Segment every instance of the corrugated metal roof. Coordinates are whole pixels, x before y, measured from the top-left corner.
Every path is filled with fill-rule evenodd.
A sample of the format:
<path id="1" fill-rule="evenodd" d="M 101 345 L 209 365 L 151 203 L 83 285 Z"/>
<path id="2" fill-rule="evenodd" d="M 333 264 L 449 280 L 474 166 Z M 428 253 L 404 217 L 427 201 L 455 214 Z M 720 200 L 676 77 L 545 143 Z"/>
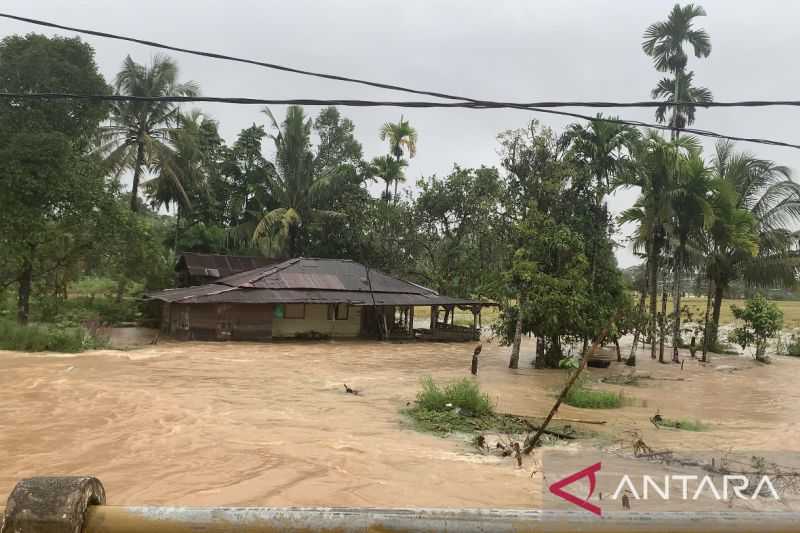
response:
<path id="1" fill-rule="evenodd" d="M 221 278 L 257 268 L 275 264 L 277 260 L 254 256 L 238 256 L 187 252 L 180 255 L 176 265 L 175 270 L 187 269 L 191 275 Z"/>
<path id="2" fill-rule="evenodd" d="M 264 266 L 226 277 L 211 284 L 183 289 L 174 289 L 147 295 L 151 298 L 169 302 L 198 303 L 347 303 L 358 305 L 474 305 L 486 303 L 476 300 L 445 297 L 428 288 L 392 277 L 350 260 L 296 258 L 276 264 Z"/>

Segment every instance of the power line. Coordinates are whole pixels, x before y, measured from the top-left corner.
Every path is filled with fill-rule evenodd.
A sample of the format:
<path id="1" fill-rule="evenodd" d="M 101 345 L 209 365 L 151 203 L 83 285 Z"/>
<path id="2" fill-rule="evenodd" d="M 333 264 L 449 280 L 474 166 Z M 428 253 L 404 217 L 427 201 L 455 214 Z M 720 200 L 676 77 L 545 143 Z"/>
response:
<path id="1" fill-rule="evenodd" d="M 510 108 L 570 117 L 583 120 L 608 122 L 655 129 L 673 131 L 673 127 L 637 121 L 593 116 L 549 109 L 553 107 L 654 107 L 670 104 L 659 102 L 548 102 L 525 103 L 485 101 L 435 91 L 421 90 L 390 84 L 331 74 L 322 73 L 271 63 L 210 52 L 189 49 L 152 41 L 99 31 L 68 26 L 42 20 L 19 16 L 0 12 L 0 17 L 58 29 L 118 40 L 205 57 L 243 63 L 303 75 L 370 86 L 379 88 L 458 101 L 452 104 L 429 102 L 380 102 L 356 100 L 331 100 L 297 99 L 292 100 L 236 98 L 192 97 L 197 99 L 178 100 L 182 97 L 165 97 L 175 102 L 185 101 L 257 104 L 336 105 L 367 107 L 385 106 L 430 108 L 445 107 L 485 109 Z M 800 106 L 800 101 L 786 100 L 777 101 L 753 100 L 737 102 L 711 102 L 700 105 L 690 102 L 678 102 L 677 105 L 692 105 L 696 107 L 758 107 L 779 105 L 788 106 Z M 680 131 L 700 136 L 795 148 L 800 149 L 800 145 L 773 140 L 732 136 L 721 134 L 707 130 L 685 128 Z M 133 101 L 136 97 L 124 97 L 120 95 L 94 96 L 62 94 L 58 93 L 18 95 L 7 94 L 0 94 L 4 97 L 99 99 L 104 100 L 126 100 Z"/>
<path id="2" fill-rule="evenodd" d="M 100 31 L 63 25 L 47 21 L 14 15 L 0 12 L 0 17 L 42 26 L 70 31 L 100 37 L 131 42 L 147 46 L 215 59 L 244 63 L 301 75 L 359 84 L 384 89 L 434 97 L 503 107 L 524 109 L 565 107 L 608 108 L 651 108 L 666 105 L 690 106 L 707 108 L 714 107 L 735 107 L 800 106 L 800 100 L 757 100 L 706 102 L 702 103 L 685 101 L 677 102 L 637 101 L 624 102 L 614 101 L 570 101 L 504 102 L 488 101 L 434 91 L 417 89 L 391 84 L 332 74 L 318 72 L 267 62 L 212 52 L 190 49 L 148 40 Z"/>
<path id="3" fill-rule="evenodd" d="M 672 131 L 674 128 L 665 125 L 610 117 L 595 117 L 582 114 L 543 108 L 525 107 L 497 102 L 476 103 L 472 102 L 381 101 L 338 99 L 265 99 L 230 97 L 176 96 L 145 97 L 141 96 L 111 95 L 89 95 L 65 93 L 0 93 L 0 98 L 9 100 L 18 99 L 48 100 L 65 99 L 107 101 L 158 102 L 166 102 L 183 103 L 192 102 L 223 103 L 245 105 L 291 105 L 367 107 L 442 108 L 493 109 L 511 108 L 560 115 L 587 121 L 599 121 L 644 128 Z M 706 137 L 800 149 L 800 145 L 786 142 L 767 139 L 733 136 L 707 130 L 692 128 L 680 128 L 679 132 Z"/>

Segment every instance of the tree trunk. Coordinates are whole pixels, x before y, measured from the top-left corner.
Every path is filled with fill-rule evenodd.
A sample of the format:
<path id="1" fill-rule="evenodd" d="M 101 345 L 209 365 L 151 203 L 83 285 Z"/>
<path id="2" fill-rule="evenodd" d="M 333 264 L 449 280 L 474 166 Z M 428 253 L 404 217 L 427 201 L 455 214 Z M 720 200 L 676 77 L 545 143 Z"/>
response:
<path id="1" fill-rule="evenodd" d="M 180 225 L 181 211 L 180 204 L 176 202 L 176 220 L 174 242 L 174 253 L 177 257 L 178 253 L 178 248 Z"/>
<path id="2" fill-rule="evenodd" d="M 138 197 L 138 192 L 140 180 L 144 164 L 144 143 L 140 140 L 137 144 L 137 152 L 132 185 L 130 204 L 131 211 L 135 212 L 138 211 L 139 206 Z"/>
<path id="3" fill-rule="evenodd" d="M 665 363 L 664 356 L 664 346 L 666 327 L 667 297 L 668 296 L 666 280 L 666 273 L 665 271 L 662 281 L 662 290 L 661 313 L 659 319 L 659 355 L 658 359 L 660 363 Z"/>
<path id="4" fill-rule="evenodd" d="M 650 266 L 650 300 L 649 304 L 650 310 L 650 328 L 649 337 L 651 353 L 651 359 L 656 359 L 656 343 L 657 327 L 656 323 L 657 315 L 657 296 L 658 274 L 659 267 L 658 262 L 658 258 L 656 252 L 656 245 L 655 236 L 651 237 L 649 264 Z"/>
<path id="5" fill-rule="evenodd" d="M 724 290 L 723 287 L 715 286 L 714 290 L 713 309 L 713 314 L 712 321 L 710 325 L 709 345 L 709 350 L 713 351 L 718 346 L 719 342 L 718 335 L 721 307 L 723 299 Z"/>
<path id="6" fill-rule="evenodd" d="M 17 317 L 17 322 L 22 325 L 26 325 L 29 320 L 29 312 L 30 298 L 32 286 L 33 269 L 30 260 L 25 259 L 18 277 L 18 294 Z"/>
<path id="7" fill-rule="evenodd" d="M 644 300 L 647 295 L 648 282 L 650 270 L 650 261 L 648 260 L 644 270 L 644 279 L 641 287 L 639 291 L 639 306 L 636 308 L 636 312 L 640 317 L 643 310 L 644 312 Z M 639 336 L 642 332 L 640 327 L 641 323 L 636 324 L 636 329 L 633 333 L 633 343 L 631 346 L 631 352 L 624 364 L 630 366 L 636 366 L 636 350 L 639 346 Z"/>
<path id="8" fill-rule="evenodd" d="M 673 311 L 674 315 L 672 336 L 673 348 L 672 360 L 675 364 L 680 362 L 679 355 L 679 347 L 681 344 L 680 319 L 681 309 L 680 305 L 681 299 L 681 278 L 681 265 L 683 244 L 681 244 L 676 251 L 674 262 L 673 303 Z"/>
<path id="9" fill-rule="evenodd" d="M 396 204 L 397 201 L 397 194 L 398 184 L 398 180 L 394 180 L 394 192 L 393 199 Z"/>
<path id="10" fill-rule="evenodd" d="M 518 317 L 516 321 L 515 332 L 509 364 L 509 368 L 514 369 L 518 368 L 519 357 L 522 335 L 522 322 L 521 309 L 520 307 Z"/>
<path id="11" fill-rule="evenodd" d="M 388 201 L 390 197 L 389 191 L 390 183 L 391 180 L 386 180 L 386 185 L 385 189 L 384 198 L 388 203 Z"/>
<path id="12" fill-rule="evenodd" d="M 701 361 L 705 363 L 709 362 L 708 354 L 710 326 L 709 319 L 709 315 L 712 297 L 712 280 L 708 279 L 707 295 L 704 322 L 702 356 Z"/>
<path id="13" fill-rule="evenodd" d="M 615 337 L 614 340 L 617 356 L 617 362 L 622 362 L 622 356 L 618 337 Z"/>

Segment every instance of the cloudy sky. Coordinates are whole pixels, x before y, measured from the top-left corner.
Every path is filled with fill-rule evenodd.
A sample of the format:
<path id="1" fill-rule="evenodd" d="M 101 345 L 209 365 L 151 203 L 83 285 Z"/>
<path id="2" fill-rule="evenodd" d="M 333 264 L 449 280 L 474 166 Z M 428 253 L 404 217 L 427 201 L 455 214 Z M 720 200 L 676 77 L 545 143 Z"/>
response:
<path id="1" fill-rule="evenodd" d="M 341 0 L 248 1 L 172 0 L 94 0 L 4 0 L 3 12 L 177 45 L 267 61 L 307 69 L 492 100 L 643 100 L 660 77 L 639 47 L 643 30 L 651 23 L 665 18 L 674 2 L 655 0 L 584 0 L 483 2 L 410 0 L 404 2 Z M 795 62 L 800 50 L 796 34 L 800 3 L 781 1 L 704 0 L 700 2 L 709 14 L 700 23 L 711 35 L 713 50 L 709 59 L 691 61 L 697 84 L 711 88 L 716 100 L 797 98 L 800 74 Z M 410 184 L 421 176 L 447 173 L 455 162 L 463 166 L 497 165 L 497 133 L 524 125 L 535 113 L 507 110 L 438 110 L 404 110 L 419 133 L 418 152 L 407 171 Z M 204 95 L 264 98 L 332 98 L 415 99 L 412 95 L 305 77 L 250 66 L 175 53 L 182 79 L 198 81 Z M 732 135 L 769 138 L 800 143 L 792 108 L 699 110 L 696 126 Z M 399 119 L 400 109 L 343 109 L 355 124 L 367 157 L 383 154 L 387 148 L 376 136 L 382 123 Z M 143 46 L 92 37 L 82 37 L 94 46 L 101 71 L 111 81 L 128 53 L 138 62 L 148 62 L 156 50 Z M 209 104 L 201 109 L 220 122 L 221 133 L 231 142 L 241 128 L 266 122 L 258 107 Z M 792 149 L 743 144 L 739 147 L 789 166 L 800 173 L 800 152 Z M 0 35 L 33 32 L 52 34 L 51 30 L 0 18 Z M 611 199 L 616 212 L 632 204 L 637 192 L 628 190 Z M 622 117 L 652 121 L 652 110 L 620 110 Z M 537 117 L 558 131 L 568 122 L 548 115 Z M 622 267 L 638 262 L 629 250 L 622 248 L 618 254 Z M 276 106 L 273 111 L 280 118 L 284 110 Z"/>

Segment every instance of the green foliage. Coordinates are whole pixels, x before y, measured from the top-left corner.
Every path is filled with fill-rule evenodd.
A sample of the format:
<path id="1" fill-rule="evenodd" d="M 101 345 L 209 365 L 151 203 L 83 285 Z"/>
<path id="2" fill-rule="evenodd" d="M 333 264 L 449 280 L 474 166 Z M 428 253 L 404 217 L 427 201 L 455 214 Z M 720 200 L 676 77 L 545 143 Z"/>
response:
<path id="1" fill-rule="evenodd" d="M 769 302 L 762 294 L 748 300 L 744 308 L 732 306 L 732 311 L 735 318 L 743 322 L 743 324 L 731 331 L 728 336 L 728 340 L 746 349 L 753 344 L 756 349 L 754 356 L 757 360 L 764 360 L 768 341 L 781 331 L 783 320 L 783 314 L 776 304 Z"/>
<path id="2" fill-rule="evenodd" d="M 662 418 L 658 423 L 659 426 L 697 432 L 708 430 L 708 425 L 698 420 L 684 419 L 676 419 Z"/>
<path id="3" fill-rule="evenodd" d="M 614 392 L 590 389 L 577 385 L 572 387 L 564 399 L 564 403 L 578 408 L 599 409 L 603 409 L 618 408 L 623 406 L 625 402 L 625 398 L 622 392 L 614 393 Z"/>
<path id="4" fill-rule="evenodd" d="M 458 409 L 468 412 L 472 416 L 480 416 L 492 414 L 493 408 L 490 400 L 487 394 L 481 392 L 477 384 L 473 381 L 467 378 L 447 384 L 443 387 L 437 384 L 429 376 L 422 379 L 422 389 L 418 394 L 416 400 L 416 406 L 421 409 L 427 411 L 443 412 Z"/>
<path id="5" fill-rule="evenodd" d="M 63 327 L 34 324 L 28 325 L 20 325 L 10 320 L 0 320 L 0 349 L 33 352 L 48 351 L 70 353 L 80 352 L 87 348 L 96 347 L 98 343 L 87 335 L 82 327 Z"/>

